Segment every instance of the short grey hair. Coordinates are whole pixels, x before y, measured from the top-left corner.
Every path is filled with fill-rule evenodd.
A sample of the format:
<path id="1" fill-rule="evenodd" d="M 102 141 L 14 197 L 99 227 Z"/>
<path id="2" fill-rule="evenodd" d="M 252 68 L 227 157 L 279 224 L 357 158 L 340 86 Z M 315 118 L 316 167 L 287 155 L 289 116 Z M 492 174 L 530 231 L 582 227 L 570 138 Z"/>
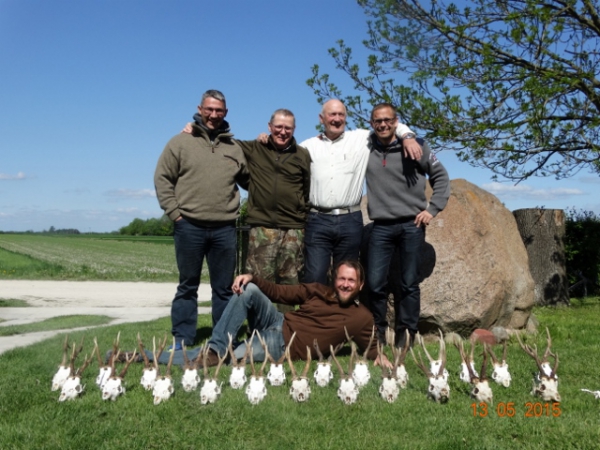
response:
<path id="1" fill-rule="evenodd" d="M 286 117 L 292 117 L 295 127 L 295 117 L 293 113 L 289 110 L 284 108 L 280 108 L 275 111 L 274 112 L 271 117 L 269 123 L 272 123 L 276 115 L 280 115 Z"/>
<path id="2" fill-rule="evenodd" d="M 222 102 L 226 108 L 226 100 L 224 94 L 220 91 L 212 89 L 211 90 L 207 90 L 202 96 L 200 103 L 201 106 L 206 98 L 213 98 Z"/>

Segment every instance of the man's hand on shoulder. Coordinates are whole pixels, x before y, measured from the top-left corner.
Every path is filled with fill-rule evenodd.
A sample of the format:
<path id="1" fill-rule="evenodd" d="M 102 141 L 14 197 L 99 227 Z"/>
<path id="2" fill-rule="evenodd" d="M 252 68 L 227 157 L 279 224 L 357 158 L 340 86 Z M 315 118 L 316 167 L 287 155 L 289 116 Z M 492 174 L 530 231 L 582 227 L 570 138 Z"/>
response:
<path id="1" fill-rule="evenodd" d="M 257 138 L 257 141 L 265 146 L 268 142 L 269 135 L 265 133 L 260 133 Z"/>
<path id="2" fill-rule="evenodd" d="M 422 158 L 423 152 L 421 147 L 415 138 L 408 139 L 403 139 L 403 143 L 404 155 L 407 158 L 418 161 Z"/>
<path id="3" fill-rule="evenodd" d="M 252 281 L 254 275 L 250 274 L 241 274 L 243 275 L 238 275 L 235 279 L 232 286 L 232 290 L 234 294 L 241 294 L 243 291 L 245 286 Z"/>
<path id="4" fill-rule="evenodd" d="M 192 132 L 192 125 L 189 121 L 181 131 L 181 133 L 191 134 Z"/>

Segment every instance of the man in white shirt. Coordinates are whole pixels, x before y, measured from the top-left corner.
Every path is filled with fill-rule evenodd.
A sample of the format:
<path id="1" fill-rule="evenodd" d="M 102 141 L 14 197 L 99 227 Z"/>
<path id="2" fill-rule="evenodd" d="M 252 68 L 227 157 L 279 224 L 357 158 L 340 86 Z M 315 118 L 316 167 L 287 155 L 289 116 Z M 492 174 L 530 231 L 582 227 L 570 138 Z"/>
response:
<path id="1" fill-rule="evenodd" d="M 318 282 L 327 285 L 327 274 L 330 266 L 344 260 L 358 260 L 362 236 L 363 226 L 360 202 L 362 196 L 369 151 L 367 144 L 370 131 L 366 130 L 345 131 L 346 119 L 346 109 L 341 101 L 333 99 L 325 103 L 319 116 L 326 132 L 304 141 L 300 145 L 308 149 L 312 160 L 311 170 L 310 202 L 312 207 L 307 218 L 304 242 L 305 246 L 304 283 Z M 419 160 L 422 152 L 415 135 L 406 125 L 399 123 L 396 129 L 396 134 L 403 139 L 404 150 L 409 158 Z"/>

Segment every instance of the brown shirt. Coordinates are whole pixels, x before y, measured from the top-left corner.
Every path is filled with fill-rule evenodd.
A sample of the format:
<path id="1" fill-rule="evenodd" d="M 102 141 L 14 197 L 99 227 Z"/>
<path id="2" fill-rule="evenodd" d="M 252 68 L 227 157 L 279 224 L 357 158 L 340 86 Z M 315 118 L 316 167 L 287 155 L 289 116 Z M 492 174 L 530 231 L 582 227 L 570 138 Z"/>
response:
<path id="1" fill-rule="evenodd" d="M 317 355 L 313 345 L 313 340 L 317 339 L 320 348 L 324 356 L 330 355 L 330 344 L 334 347 L 341 343 L 346 341 L 344 326 L 348 330 L 348 334 L 358 346 L 362 354 L 368 345 L 374 324 L 371 312 L 363 305 L 352 302 L 345 306 L 340 305 L 333 289 L 319 283 L 292 285 L 277 285 L 257 277 L 252 280 L 258 287 L 272 302 L 291 305 L 301 305 L 296 311 L 284 313 L 283 334 L 286 346 L 295 331 L 296 335 L 290 353 L 293 360 L 306 358 L 306 346 L 310 348 L 312 357 L 316 359 Z M 367 358 L 374 360 L 377 356 L 376 339 L 374 339 Z"/>

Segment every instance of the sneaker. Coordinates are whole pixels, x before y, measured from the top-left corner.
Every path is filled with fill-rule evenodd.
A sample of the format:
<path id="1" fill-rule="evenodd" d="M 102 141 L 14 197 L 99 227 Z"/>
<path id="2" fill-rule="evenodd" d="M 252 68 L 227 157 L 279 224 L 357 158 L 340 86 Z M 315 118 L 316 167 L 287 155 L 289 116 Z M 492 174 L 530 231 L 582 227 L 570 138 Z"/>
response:
<path id="1" fill-rule="evenodd" d="M 179 351 L 183 350 L 183 348 L 181 342 L 176 342 L 174 348 L 175 351 Z M 173 351 L 173 347 L 172 345 L 167 348 L 168 353 Z"/>

